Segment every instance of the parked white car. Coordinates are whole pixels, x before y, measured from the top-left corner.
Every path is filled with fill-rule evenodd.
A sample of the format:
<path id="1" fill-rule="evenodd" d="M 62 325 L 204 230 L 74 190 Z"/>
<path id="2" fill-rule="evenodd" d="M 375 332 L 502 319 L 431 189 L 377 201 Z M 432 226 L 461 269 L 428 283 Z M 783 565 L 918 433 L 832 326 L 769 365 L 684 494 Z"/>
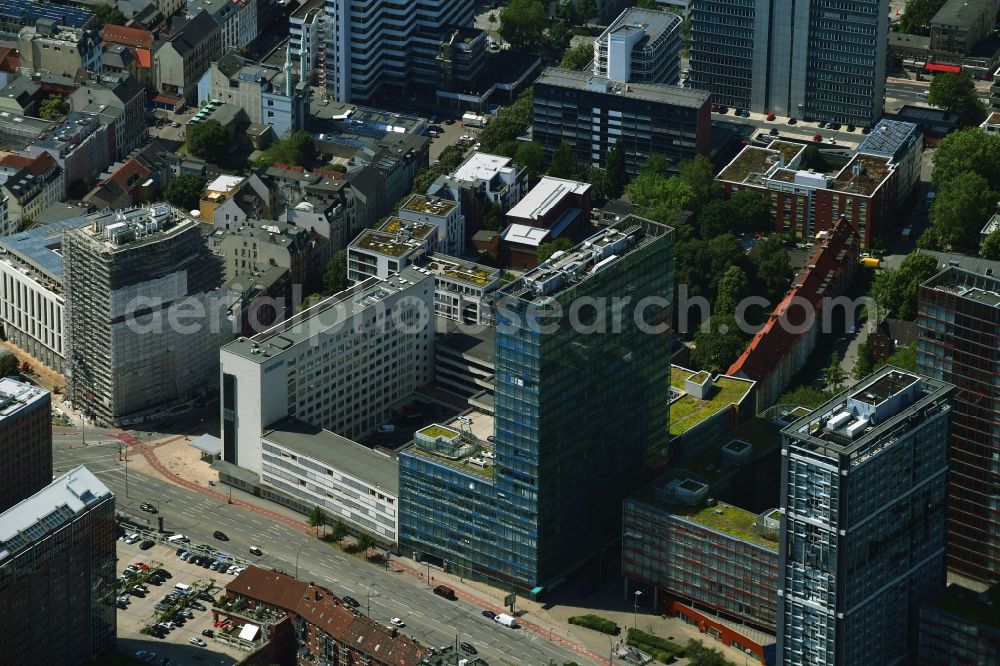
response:
<path id="1" fill-rule="evenodd" d="M 390 622 L 393 626 L 400 627 L 405 627 L 405 623 L 402 619 L 397 617 L 393 617 L 390 621 Z"/>

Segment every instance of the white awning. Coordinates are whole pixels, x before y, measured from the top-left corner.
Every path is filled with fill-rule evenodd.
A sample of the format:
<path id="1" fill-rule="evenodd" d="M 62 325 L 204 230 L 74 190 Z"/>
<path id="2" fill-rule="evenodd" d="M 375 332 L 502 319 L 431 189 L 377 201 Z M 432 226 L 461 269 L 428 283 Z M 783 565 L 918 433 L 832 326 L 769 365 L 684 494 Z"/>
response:
<path id="1" fill-rule="evenodd" d="M 260 631 L 260 627 L 250 624 L 244 625 L 239 634 L 239 638 L 248 641 L 255 641 Z"/>
<path id="2" fill-rule="evenodd" d="M 189 445 L 209 455 L 220 455 L 222 451 L 222 441 L 217 437 L 208 434 L 204 434 L 189 442 Z"/>

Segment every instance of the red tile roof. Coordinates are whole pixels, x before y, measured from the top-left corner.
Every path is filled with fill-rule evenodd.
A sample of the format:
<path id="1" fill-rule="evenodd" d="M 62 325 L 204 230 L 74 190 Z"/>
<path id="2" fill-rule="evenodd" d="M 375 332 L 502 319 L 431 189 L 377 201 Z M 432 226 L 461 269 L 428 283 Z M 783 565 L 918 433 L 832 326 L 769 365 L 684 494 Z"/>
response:
<path id="1" fill-rule="evenodd" d="M 140 67 L 145 68 L 152 68 L 152 55 L 150 49 L 140 48 L 136 48 L 135 53 Z"/>
<path id="2" fill-rule="evenodd" d="M 842 216 L 830 232 L 816 247 L 806 265 L 793 281 L 792 287 L 773 311 L 764 327 L 758 331 L 742 354 L 729 368 L 726 374 L 747 377 L 761 383 L 779 366 L 781 360 L 793 347 L 808 326 L 816 325 L 816 321 L 806 322 L 807 309 L 801 306 L 807 303 L 813 307 L 810 316 L 820 317 L 823 298 L 836 296 L 843 285 L 842 277 L 844 273 L 853 271 L 857 263 L 858 241 L 855 226 Z"/>
<path id="3" fill-rule="evenodd" d="M 33 160 L 30 158 L 20 155 L 12 153 L 4 156 L 0 161 L 0 166 L 11 168 L 19 170 L 24 168 L 31 164 Z"/>
<path id="4" fill-rule="evenodd" d="M 374 657 L 373 663 L 383 663 L 393 666 L 415 666 L 431 651 L 410 637 L 404 636 L 345 605 L 342 600 L 325 588 L 272 571 L 251 566 L 226 586 L 227 592 L 242 595 L 294 614 L 341 642 Z"/>
<path id="5" fill-rule="evenodd" d="M 11 72 L 15 72 L 19 69 L 20 62 L 17 49 L 9 47 L 0 47 L 0 71 Z"/>
<path id="6" fill-rule="evenodd" d="M 139 48 L 152 49 L 153 45 L 153 36 L 150 31 L 118 25 L 109 24 L 104 27 L 102 34 L 102 40 L 107 43 L 114 43 Z"/>
<path id="7" fill-rule="evenodd" d="M 27 167 L 30 172 L 36 176 L 41 176 L 53 166 L 57 164 L 55 159 L 50 153 L 43 151 L 36 156 Z"/>
<path id="8" fill-rule="evenodd" d="M 116 182 L 123 190 L 128 191 L 144 182 L 150 177 L 150 171 L 135 159 L 131 159 L 125 163 L 109 176 L 108 180 Z"/>

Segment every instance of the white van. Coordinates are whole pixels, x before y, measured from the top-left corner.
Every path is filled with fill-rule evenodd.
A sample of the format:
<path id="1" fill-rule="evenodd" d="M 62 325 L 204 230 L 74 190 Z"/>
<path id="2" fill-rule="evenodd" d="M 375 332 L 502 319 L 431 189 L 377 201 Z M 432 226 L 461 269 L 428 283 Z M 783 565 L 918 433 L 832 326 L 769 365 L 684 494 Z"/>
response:
<path id="1" fill-rule="evenodd" d="M 189 538 L 182 534 L 176 534 L 167 538 L 167 542 L 175 544 L 180 543 L 184 543 L 189 542 Z"/>
<path id="2" fill-rule="evenodd" d="M 177 591 L 186 594 L 190 592 L 193 589 L 190 585 L 182 583 L 178 583 L 173 587 Z"/>
<path id="3" fill-rule="evenodd" d="M 495 619 L 496 622 L 510 628 L 517 628 L 518 626 L 516 619 L 512 616 L 507 614 L 502 613 L 497 615 Z"/>

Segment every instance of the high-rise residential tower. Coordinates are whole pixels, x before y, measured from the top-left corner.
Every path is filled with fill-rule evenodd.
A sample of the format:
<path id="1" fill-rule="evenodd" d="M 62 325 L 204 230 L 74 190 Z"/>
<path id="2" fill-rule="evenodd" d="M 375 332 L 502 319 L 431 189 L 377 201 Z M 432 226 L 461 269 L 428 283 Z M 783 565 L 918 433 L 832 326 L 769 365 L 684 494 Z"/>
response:
<path id="1" fill-rule="evenodd" d="M 919 605 L 945 587 L 945 497 L 951 384 L 886 367 L 791 424 L 783 432 L 781 484 L 782 488 L 778 604 L 778 663 L 806 666 L 860 666 L 870 664 L 911 664 L 915 658 Z"/>
<path id="2" fill-rule="evenodd" d="M 385 0 L 328 0 L 326 6 L 326 91 L 335 99 L 347 102 L 369 102 L 384 89 L 405 90 L 412 84 L 435 84 L 438 78 L 437 58 L 448 27 L 467 27 L 472 25 L 474 0 L 411 0 L 404 2 Z"/>
<path id="3" fill-rule="evenodd" d="M 232 323 L 226 320 L 227 301 L 221 296 L 222 266 L 207 247 L 194 220 L 170 205 L 95 214 L 87 225 L 67 232 L 63 240 L 67 341 L 70 369 L 68 385 L 75 406 L 101 422 L 114 423 L 124 416 L 151 409 L 207 390 L 218 381 L 218 350 L 222 343 L 232 338 Z"/>
<path id="4" fill-rule="evenodd" d="M 733 0 L 694 0 L 692 7 L 692 35 L 689 87 L 713 93 L 713 103 L 815 121 L 831 121 L 865 126 L 872 125 L 883 112 L 888 22 L 888 5 L 880 0 Z"/>
<path id="5" fill-rule="evenodd" d="M 917 323 L 919 327 L 917 362 L 919 372 L 957 386 L 952 416 L 948 494 L 948 548 L 949 568 L 976 579 L 993 582 L 1000 580 L 1000 425 L 1000 278 L 987 274 L 978 274 L 955 267 L 949 267 L 920 287 Z"/>
<path id="6" fill-rule="evenodd" d="M 616 539 L 623 498 L 667 460 L 670 366 L 669 317 L 673 275 L 673 230 L 663 224 L 629 216 L 569 251 L 559 253 L 499 291 L 496 304 L 495 381 L 495 427 L 492 438 L 445 428 L 419 432 L 413 447 L 400 454 L 400 539 L 404 551 L 472 576 L 482 576 L 539 595 Z"/>

